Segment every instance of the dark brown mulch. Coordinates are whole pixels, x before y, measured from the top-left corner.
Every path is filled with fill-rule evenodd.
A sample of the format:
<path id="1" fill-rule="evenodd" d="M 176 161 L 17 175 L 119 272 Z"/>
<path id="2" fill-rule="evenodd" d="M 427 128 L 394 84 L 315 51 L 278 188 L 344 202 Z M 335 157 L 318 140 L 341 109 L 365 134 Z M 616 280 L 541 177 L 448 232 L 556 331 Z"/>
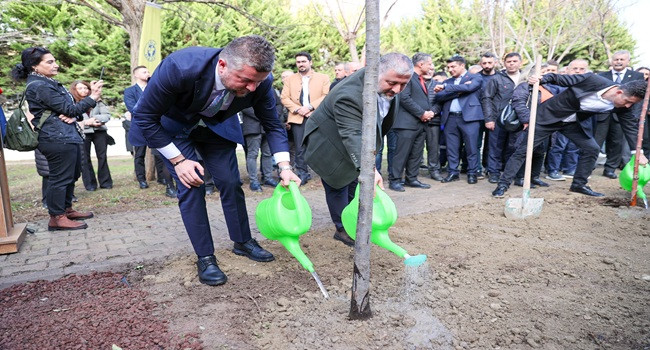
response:
<path id="1" fill-rule="evenodd" d="M 125 349 L 204 349 L 197 333 L 177 336 L 170 333 L 167 322 L 155 316 L 156 303 L 147 299 L 147 293 L 130 287 L 122 275 L 110 272 L 95 273 L 87 275 L 70 275 L 55 281 L 39 281 L 15 285 L 0 291 L 0 349 L 110 349 L 113 344 Z"/>

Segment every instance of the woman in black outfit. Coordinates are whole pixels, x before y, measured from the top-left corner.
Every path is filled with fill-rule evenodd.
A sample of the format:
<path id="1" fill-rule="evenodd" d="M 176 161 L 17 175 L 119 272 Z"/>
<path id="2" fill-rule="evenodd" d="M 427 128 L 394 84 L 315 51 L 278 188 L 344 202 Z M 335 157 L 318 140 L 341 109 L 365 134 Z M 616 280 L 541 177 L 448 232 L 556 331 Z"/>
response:
<path id="1" fill-rule="evenodd" d="M 88 219 L 94 216 L 92 212 L 79 212 L 72 209 L 72 200 L 74 185 L 80 174 L 81 147 L 83 143 L 83 134 L 77 122 L 83 120 L 83 113 L 96 105 L 95 101 L 101 97 L 102 81 L 91 83 L 91 94 L 75 105 L 72 98 L 66 89 L 57 81 L 52 79 L 58 72 L 58 66 L 54 57 L 46 48 L 34 47 L 23 50 L 20 63 L 12 69 L 12 77 L 16 80 L 27 80 L 26 95 L 30 111 L 34 116 L 32 123 L 39 132 L 39 150 L 47 158 L 50 173 L 46 199 L 50 218 L 48 230 L 74 230 L 87 228 L 87 223 L 72 220 Z"/>

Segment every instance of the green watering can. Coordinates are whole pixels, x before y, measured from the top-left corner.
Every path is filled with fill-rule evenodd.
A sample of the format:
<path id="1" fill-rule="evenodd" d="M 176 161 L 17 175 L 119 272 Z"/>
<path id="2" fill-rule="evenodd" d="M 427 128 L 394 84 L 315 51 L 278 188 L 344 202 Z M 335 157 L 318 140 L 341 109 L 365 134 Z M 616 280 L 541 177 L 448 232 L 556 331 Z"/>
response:
<path id="1" fill-rule="evenodd" d="M 619 182 L 622 188 L 627 191 L 632 191 L 635 156 L 632 156 L 631 160 L 628 162 L 621 172 L 619 176 Z M 646 195 L 643 191 L 644 186 L 650 181 L 650 166 L 639 166 L 638 170 L 638 174 L 639 178 L 637 188 L 637 197 L 643 200 L 646 208 L 648 207 L 648 204 Z"/>
<path id="2" fill-rule="evenodd" d="M 306 200 L 300 193 L 298 186 L 295 182 L 291 181 L 287 189 L 280 184 L 277 185 L 271 197 L 261 201 L 256 208 L 255 217 L 256 223 L 261 234 L 269 240 L 277 240 L 294 256 L 303 267 L 312 274 L 319 286 L 325 298 L 330 297 L 315 271 L 313 264 L 301 249 L 298 238 L 310 229 L 312 221 L 312 215 L 311 210 Z"/>
<path id="3" fill-rule="evenodd" d="M 397 211 L 395 205 L 388 195 L 378 186 L 376 186 L 375 193 L 373 200 L 372 227 L 370 241 L 376 245 L 392 252 L 403 259 L 405 264 L 411 266 L 418 266 L 422 264 L 426 261 L 426 255 L 410 256 L 405 249 L 392 242 L 388 234 L 388 229 L 394 224 L 397 219 Z M 341 217 L 343 225 L 347 233 L 352 239 L 356 239 L 356 229 L 358 217 L 359 199 L 359 186 L 357 186 L 354 198 L 343 211 Z"/>

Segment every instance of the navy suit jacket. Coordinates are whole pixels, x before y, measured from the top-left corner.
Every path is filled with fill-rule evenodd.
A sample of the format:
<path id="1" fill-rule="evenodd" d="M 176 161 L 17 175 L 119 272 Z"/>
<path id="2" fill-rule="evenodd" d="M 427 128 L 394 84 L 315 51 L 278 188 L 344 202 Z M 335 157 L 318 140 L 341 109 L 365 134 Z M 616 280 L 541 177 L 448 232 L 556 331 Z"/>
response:
<path id="1" fill-rule="evenodd" d="M 443 103 L 442 110 L 442 115 L 441 124 L 444 126 L 449 115 L 450 106 L 453 99 L 458 98 L 462 113 L 463 120 L 467 122 L 485 120 L 480 102 L 480 94 L 483 80 L 479 74 L 471 74 L 467 72 L 458 85 L 454 85 L 455 78 L 450 78 L 444 81 L 445 87 L 443 90 L 435 94 L 435 103 Z"/>
<path id="2" fill-rule="evenodd" d="M 221 49 L 201 47 L 190 47 L 172 53 L 160 63 L 149 82 L 133 113 L 133 122 L 131 131 L 136 127 L 136 132 L 130 132 L 129 137 L 134 145 L 145 142 L 149 147 L 160 148 L 168 145 L 176 135 L 188 133 L 201 119 L 214 132 L 223 137 L 234 142 L 243 143 L 242 129 L 235 114 L 245 108 L 252 106 L 266 132 L 272 153 L 289 151 L 286 130 L 277 117 L 275 93 L 272 86 L 273 78 L 271 73 L 254 91 L 243 97 L 235 97 L 227 110 L 218 112 L 214 117 L 204 117 L 199 114 L 207 103 L 215 84 L 217 63 Z"/>
<path id="3" fill-rule="evenodd" d="M 124 89 L 124 102 L 128 111 L 132 114 L 138 101 L 142 95 L 142 89 L 136 84 Z"/>

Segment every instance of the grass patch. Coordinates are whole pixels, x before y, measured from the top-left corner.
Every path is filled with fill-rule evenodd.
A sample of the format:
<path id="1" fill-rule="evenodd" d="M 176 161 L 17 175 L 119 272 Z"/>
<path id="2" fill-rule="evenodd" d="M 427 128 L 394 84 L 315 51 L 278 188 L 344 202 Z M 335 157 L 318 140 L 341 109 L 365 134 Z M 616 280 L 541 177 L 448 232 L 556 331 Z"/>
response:
<path id="1" fill-rule="evenodd" d="M 140 190 L 134 174 L 132 157 L 110 157 L 108 161 L 114 185 L 112 189 L 99 189 L 93 192 L 86 191 L 80 178 L 75 185 L 75 194 L 78 199 L 78 203 L 74 204 L 75 208 L 92 211 L 98 214 L 109 214 L 170 206 L 177 206 L 177 200 L 164 196 L 165 186 L 159 184 L 154 180 L 149 182 L 150 188 Z M 19 162 L 10 162 L 6 164 L 7 168 L 12 210 L 15 222 L 26 222 L 47 219 L 49 214 L 41 205 L 41 189 L 42 179 L 37 173 L 35 163 L 23 161 Z M 212 195 L 207 200 L 218 200 L 218 196 Z"/>

